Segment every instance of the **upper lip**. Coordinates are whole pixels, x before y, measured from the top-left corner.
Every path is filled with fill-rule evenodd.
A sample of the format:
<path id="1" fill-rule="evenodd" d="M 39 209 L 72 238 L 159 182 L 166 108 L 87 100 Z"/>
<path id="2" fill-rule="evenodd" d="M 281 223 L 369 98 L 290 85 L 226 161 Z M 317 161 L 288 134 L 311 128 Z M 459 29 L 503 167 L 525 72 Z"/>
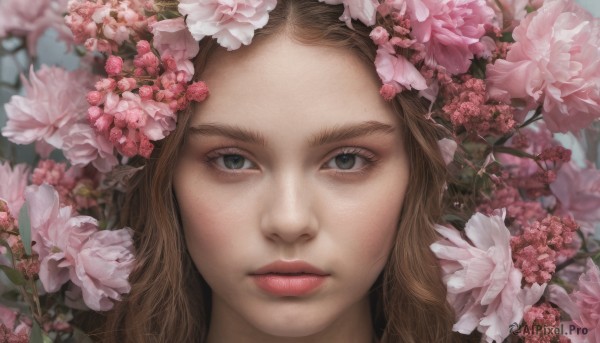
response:
<path id="1" fill-rule="evenodd" d="M 276 261 L 262 267 L 251 274 L 252 275 L 256 275 L 274 273 L 302 273 L 320 275 L 324 276 L 328 275 L 326 272 L 304 261 Z"/>

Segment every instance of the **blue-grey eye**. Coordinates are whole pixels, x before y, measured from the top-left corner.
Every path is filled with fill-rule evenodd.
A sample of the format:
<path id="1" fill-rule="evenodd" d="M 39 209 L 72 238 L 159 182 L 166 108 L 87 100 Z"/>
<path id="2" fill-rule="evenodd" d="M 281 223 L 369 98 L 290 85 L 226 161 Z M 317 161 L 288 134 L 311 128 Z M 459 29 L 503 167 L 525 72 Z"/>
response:
<path id="1" fill-rule="evenodd" d="M 231 169 L 240 169 L 244 166 L 245 158 L 239 155 L 223 155 L 223 162 L 226 168 Z"/>
<path id="2" fill-rule="evenodd" d="M 335 162 L 337 167 L 341 169 L 350 169 L 355 166 L 356 160 L 356 155 L 354 154 L 340 154 L 335 157 Z"/>

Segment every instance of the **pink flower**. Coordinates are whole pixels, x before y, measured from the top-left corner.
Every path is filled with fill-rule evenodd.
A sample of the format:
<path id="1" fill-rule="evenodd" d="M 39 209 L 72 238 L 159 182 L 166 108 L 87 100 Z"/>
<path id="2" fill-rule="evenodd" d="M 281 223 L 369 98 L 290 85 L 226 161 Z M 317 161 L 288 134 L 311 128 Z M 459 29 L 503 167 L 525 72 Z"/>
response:
<path id="1" fill-rule="evenodd" d="M 388 42 L 390 36 L 387 30 L 381 26 L 378 26 L 372 30 L 370 34 L 370 38 L 372 39 L 375 44 L 380 45 Z"/>
<path id="2" fill-rule="evenodd" d="M 24 193 L 30 171 L 26 164 L 18 164 L 11 168 L 9 161 L 0 163 L 0 188 L 0 198 L 6 201 L 11 214 L 16 218 L 18 218 L 20 210 L 24 202 L 25 202 Z"/>
<path id="3" fill-rule="evenodd" d="M 578 284 L 570 295 L 566 293 L 565 289 L 556 285 L 549 286 L 549 301 L 557 305 L 570 316 L 572 322 L 566 324 L 575 326 L 579 328 L 587 328 L 587 334 L 583 335 L 570 334 L 569 337 L 573 343 L 585 343 L 600 342 L 600 270 L 596 264 L 588 257 L 587 264 L 587 271 L 580 276 Z"/>
<path id="4" fill-rule="evenodd" d="M 501 343 L 509 334 L 509 325 L 514 322 L 520 322 L 526 308 L 534 304 L 541 297 L 546 285 L 535 284 L 527 288 L 521 289 L 522 273 L 513 265 L 510 248 L 510 234 L 504 223 L 504 214 L 488 217 L 476 212 L 466 224 L 465 233 L 473 245 L 460 236 L 460 232 L 452 228 L 437 226 L 436 230 L 445 238 L 431 245 L 431 249 L 441 261 L 444 281 L 448 290 L 448 301 L 454 307 L 457 317 L 453 330 L 467 335 L 476 328 L 484 334 L 486 341 L 490 343 L 494 340 Z"/>
<path id="5" fill-rule="evenodd" d="M 74 165 L 84 166 L 90 163 L 100 172 L 109 172 L 118 162 L 114 152 L 114 147 L 104 136 L 95 134 L 97 133 L 88 124 L 78 123 L 66 127 L 62 132 L 64 139 L 64 145 L 63 152 L 66 158 Z"/>
<path id="6" fill-rule="evenodd" d="M 454 140 L 446 138 L 444 138 L 440 140 L 439 139 L 438 143 L 442 156 L 446 165 L 452 162 L 457 148 L 457 142 Z"/>
<path id="7" fill-rule="evenodd" d="M 5 107 L 8 119 L 6 126 L 2 130 L 2 134 L 11 141 L 18 144 L 29 144 L 39 140 L 43 140 L 60 150 L 63 144 L 62 137 L 59 133 L 59 129 L 84 118 L 88 107 L 86 100 L 87 92 L 93 88 L 93 79 L 92 75 L 83 70 L 70 72 L 60 68 L 43 66 L 37 73 L 30 69 L 30 83 L 23 78 L 27 96 L 13 96 L 10 101 Z"/>
<path id="8" fill-rule="evenodd" d="M 38 40 L 47 29 L 52 28 L 56 30 L 59 34 L 59 38 L 70 44 L 73 40 L 72 36 L 64 22 L 62 15 L 66 10 L 68 0 L 38 0 L 34 1 L 12 0 L 5 0 L 0 3 L 0 39 L 9 35 L 26 38 L 27 46 L 29 53 L 33 55 L 37 55 L 36 49 Z"/>
<path id="9" fill-rule="evenodd" d="M 187 16 L 186 20 L 189 30 L 194 38 L 199 41 L 206 36 L 211 36 L 217 39 L 218 43 L 229 51 L 238 49 L 242 44 L 249 45 L 254 35 L 254 31 L 265 26 L 268 20 L 268 12 L 275 8 L 277 0 L 180 0 L 178 7 L 180 13 Z"/>
<path id="10" fill-rule="evenodd" d="M 199 51 L 199 47 L 198 43 L 187 29 L 183 17 L 159 21 L 149 26 L 154 36 L 153 41 L 153 45 L 158 51 L 161 57 L 170 56 L 174 58 L 177 64 L 177 70 L 186 72 L 186 81 L 190 81 L 194 73 L 194 67 L 190 59 L 196 56 Z"/>
<path id="11" fill-rule="evenodd" d="M 39 254 L 40 266 L 39 276 L 46 292 L 57 292 L 61 286 L 69 280 L 69 274 L 75 263 L 75 257 L 86 239 L 93 233 L 97 231 L 97 220 L 88 216 L 73 216 L 71 207 L 59 207 L 59 196 L 55 189 L 47 184 L 39 186 L 28 186 L 25 192 L 30 217 L 32 244 L 32 250 Z"/>
<path id="12" fill-rule="evenodd" d="M 434 65 L 438 64 L 444 67 L 452 74 L 466 73 L 471 64 L 470 60 L 474 57 L 474 53 L 481 48 L 479 42 L 485 33 L 485 24 L 491 22 L 494 15 L 493 10 L 487 6 L 485 0 L 413 0 L 407 2 L 407 10 L 411 20 L 412 30 L 411 35 L 420 43 L 425 44 L 426 54 L 426 61 Z"/>
<path id="13" fill-rule="evenodd" d="M 361 20 L 360 21 L 367 26 L 371 26 L 375 24 L 376 15 L 379 4 L 379 0 L 319 0 L 320 2 L 324 2 L 331 5 L 335 5 L 344 4 L 344 11 L 340 19 L 340 20 L 345 22 L 352 29 L 351 19 Z"/>
<path id="14" fill-rule="evenodd" d="M 81 288 L 84 300 L 87 306 L 96 311 L 103 311 L 110 310 L 113 305 L 110 299 L 120 300 L 120 295 L 129 292 L 130 288 L 128 278 L 134 264 L 133 237 L 132 229 L 126 228 L 118 230 L 103 230 L 95 233 L 85 242 L 76 256 L 76 267 L 72 276 L 72 281 Z"/>
<path id="15" fill-rule="evenodd" d="M 593 167 L 589 167 L 581 170 L 574 162 L 564 163 L 557 173 L 555 181 L 550 184 L 550 188 L 560 203 L 559 212 L 572 215 L 577 221 L 596 222 L 600 221 L 600 171 Z"/>
<path id="16" fill-rule="evenodd" d="M 544 118 L 548 129 L 554 132 L 574 131 L 584 127 L 600 116 L 600 40 L 600 19 L 594 18 L 571 0 L 547 1 L 541 9 L 528 15 L 512 33 L 516 42 L 509 51 L 506 60 L 499 59 L 487 69 L 490 96 L 505 101 L 512 99 L 520 99 L 526 103 L 526 109 L 531 109 L 542 104 Z M 548 29 L 548 23 L 552 23 L 552 29 Z"/>
<path id="17" fill-rule="evenodd" d="M 105 70 L 108 74 L 109 76 L 113 76 L 121 73 L 122 72 L 123 64 L 123 60 L 121 57 L 114 55 L 110 55 L 107 60 L 105 66 Z"/>
<path id="18" fill-rule="evenodd" d="M 375 64 L 377 72 L 384 85 L 389 85 L 393 86 L 396 93 L 398 93 L 405 89 L 413 89 L 422 90 L 427 88 L 426 81 L 414 65 L 401 55 L 396 55 L 395 53 L 394 46 L 388 42 L 379 46 L 376 53 Z"/>

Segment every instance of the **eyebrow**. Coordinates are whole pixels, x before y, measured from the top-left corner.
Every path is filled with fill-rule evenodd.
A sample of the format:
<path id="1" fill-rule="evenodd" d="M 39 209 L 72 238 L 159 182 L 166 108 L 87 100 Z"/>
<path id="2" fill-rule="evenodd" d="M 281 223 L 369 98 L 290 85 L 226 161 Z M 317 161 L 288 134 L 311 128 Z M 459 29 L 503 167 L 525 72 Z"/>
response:
<path id="1" fill-rule="evenodd" d="M 365 136 L 379 134 L 390 134 L 395 131 L 395 127 L 387 124 L 376 121 L 367 121 L 356 124 L 350 124 L 331 128 L 327 128 L 312 136 L 309 142 L 309 147 L 314 147 L 328 144 L 340 141 Z M 247 143 L 265 146 L 267 141 L 263 135 L 257 132 L 247 129 L 241 127 L 224 124 L 209 123 L 193 126 L 188 129 L 188 133 L 194 136 L 198 135 L 215 136 L 222 136 Z"/>

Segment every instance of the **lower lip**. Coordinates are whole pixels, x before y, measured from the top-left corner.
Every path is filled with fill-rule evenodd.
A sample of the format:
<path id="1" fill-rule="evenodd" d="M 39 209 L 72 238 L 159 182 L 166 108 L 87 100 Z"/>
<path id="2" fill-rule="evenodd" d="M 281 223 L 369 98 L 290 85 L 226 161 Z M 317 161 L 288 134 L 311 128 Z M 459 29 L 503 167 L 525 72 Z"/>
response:
<path id="1" fill-rule="evenodd" d="M 263 290 L 275 296 L 301 296 L 306 295 L 314 291 L 325 282 L 327 276 L 311 274 L 293 275 L 271 274 L 262 274 L 260 275 L 252 275 L 254 282 Z"/>

